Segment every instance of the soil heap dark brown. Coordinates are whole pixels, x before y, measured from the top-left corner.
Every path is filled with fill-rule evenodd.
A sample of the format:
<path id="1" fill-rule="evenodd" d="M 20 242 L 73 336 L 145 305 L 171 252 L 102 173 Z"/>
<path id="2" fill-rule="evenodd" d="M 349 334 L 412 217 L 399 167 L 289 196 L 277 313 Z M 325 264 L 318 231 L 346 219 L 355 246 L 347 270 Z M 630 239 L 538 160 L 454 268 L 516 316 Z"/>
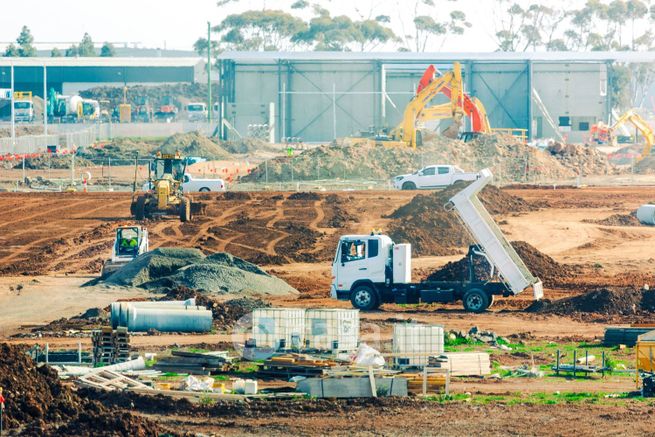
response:
<path id="1" fill-rule="evenodd" d="M 601 288 L 576 296 L 554 301 L 546 300 L 535 302 L 525 310 L 529 312 L 548 313 L 562 315 L 571 315 L 579 313 L 593 313 L 605 315 L 631 315 L 643 312 L 651 312 L 655 310 L 655 292 L 632 288 Z"/>
<path id="2" fill-rule="evenodd" d="M 426 195 L 420 194 L 416 196 L 408 203 L 390 214 L 389 218 L 394 219 L 387 232 L 395 242 L 411 242 L 413 254 L 421 256 L 434 256 L 451 255 L 461 253 L 461 249 L 473 243 L 467 231 L 454 211 L 446 211 L 444 205 L 463 187 L 452 187 Z M 486 186 L 480 194 L 479 198 L 487 210 L 492 214 L 507 214 L 531 211 L 538 209 L 519 197 L 508 194 L 494 186 Z"/>

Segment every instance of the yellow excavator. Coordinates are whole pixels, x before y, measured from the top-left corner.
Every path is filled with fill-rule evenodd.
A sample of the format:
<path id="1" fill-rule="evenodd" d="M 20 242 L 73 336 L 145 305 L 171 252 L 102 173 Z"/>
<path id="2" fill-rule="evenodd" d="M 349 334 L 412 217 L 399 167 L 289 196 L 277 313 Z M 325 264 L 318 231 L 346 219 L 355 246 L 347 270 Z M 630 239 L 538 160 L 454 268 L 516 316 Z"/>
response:
<path id="1" fill-rule="evenodd" d="M 642 160 L 650 154 L 655 141 L 655 132 L 648 122 L 641 117 L 633 108 L 621 115 L 613 125 L 609 126 L 602 122 L 592 125 L 590 130 L 591 136 L 591 140 L 600 143 L 606 143 L 616 146 L 617 142 L 616 130 L 626 123 L 631 123 L 641 134 L 644 138 L 644 147 L 638 160 Z"/>
<path id="2" fill-rule="evenodd" d="M 191 220 L 192 215 L 204 213 L 204 205 L 199 202 L 192 202 L 190 198 L 185 196 L 183 192 L 182 184 L 186 170 L 187 160 L 178 153 L 172 154 L 158 153 L 149 168 L 149 177 L 145 187 L 146 191 L 137 195 L 136 182 L 138 166 L 135 162 L 135 175 L 132 202 L 130 208 L 132 216 L 137 220 L 142 220 L 148 218 L 154 218 L 158 216 L 177 215 L 183 223 Z"/>

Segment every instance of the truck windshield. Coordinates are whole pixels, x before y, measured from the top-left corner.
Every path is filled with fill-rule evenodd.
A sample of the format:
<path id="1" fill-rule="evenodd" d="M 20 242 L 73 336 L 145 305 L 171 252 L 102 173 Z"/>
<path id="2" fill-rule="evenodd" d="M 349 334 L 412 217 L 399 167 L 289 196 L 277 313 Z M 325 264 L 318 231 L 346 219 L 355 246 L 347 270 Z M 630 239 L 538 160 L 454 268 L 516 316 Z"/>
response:
<path id="1" fill-rule="evenodd" d="M 342 263 L 355 261 L 365 259 L 366 257 L 366 245 L 364 241 L 360 240 L 356 240 L 354 241 L 344 241 L 341 246 L 341 261 Z"/>
<path id="2" fill-rule="evenodd" d="M 16 101 L 15 103 L 14 101 L 14 108 L 17 109 L 30 109 L 32 104 L 29 102 L 20 102 Z"/>

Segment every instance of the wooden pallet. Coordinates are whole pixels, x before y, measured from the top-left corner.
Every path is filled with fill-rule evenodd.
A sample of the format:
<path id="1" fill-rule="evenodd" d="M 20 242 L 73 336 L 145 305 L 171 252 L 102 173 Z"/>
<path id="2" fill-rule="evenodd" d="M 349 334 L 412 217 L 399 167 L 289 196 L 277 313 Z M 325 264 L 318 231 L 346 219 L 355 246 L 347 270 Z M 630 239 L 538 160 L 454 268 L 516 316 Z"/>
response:
<path id="1" fill-rule="evenodd" d="M 78 384 L 82 386 L 95 388 L 108 391 L 119 390 L 141 389 L 152 390 L 150 387 L 136 380 L 132 379 L 110 370 L 99 370 L 83 375 L 78 378 Z"/>

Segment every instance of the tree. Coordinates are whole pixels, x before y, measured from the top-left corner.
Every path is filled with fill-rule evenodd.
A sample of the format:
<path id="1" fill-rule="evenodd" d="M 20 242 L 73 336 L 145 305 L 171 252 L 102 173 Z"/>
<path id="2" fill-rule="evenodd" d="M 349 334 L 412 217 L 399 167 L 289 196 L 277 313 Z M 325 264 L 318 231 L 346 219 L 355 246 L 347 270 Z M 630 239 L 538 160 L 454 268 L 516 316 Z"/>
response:
<path id="1" fill-rule="evenodd" d="M 23 26 L 19 35 L 16 41 L 18 45 L 18 56 L 23 57 L 34 57 L 37 53 L 35 48 L 33 45 L 34 39 L 29 28 L 27 26 Z"/>
<path id="2" fill-rule="evenodd" d="M 92 57 L 97 56 L 95 49 L 94 43 L 93 43 L 92 39 L 88 33 L 85 33 L 77 49 L 77 55 L 81 57 Z"/>
<path id="3" fill-rule="evenodd" d="M 627 18 L 631 21 L 631 49 L 635 50 L 636 46 L 635 27 L 636 21 L 648 16 L 649 10 L 648 6 L 644 2 L 640 0 L 628 0 L 626 4 L 626 14 Z"/>
<path id="4" fill-rule="evenodd" d="M 114 57 L 116 53 L 115 54 L 115 49 L 113 45 L 109 42 L 105 42 L 101 48 L 100 52 L 100 56 L 103 57 Z"/>
<path id="5" fill-rule="evenodd" d="M 55 47 L 51 50 L 50 55 L 52 57 L 61 57 L 62 55 L 61 51 L 56 47 Z"/>
<path id="6" fill-rule="evenodd" d="M 13 43 L 10 43 L 6 48 L 4 53 L 3 56 L 8 57 L 18 57 L 19 55 L 19 50 L 17 46 Z"/>
<path id="7" fill-rule="evenodd" d="M 408 50 L 412 45 L 417 52 L 426 51 L 429 43 L 436 40 L 438 45 L 438 49 L 442 48 L 446 40 L 449 35 L 460 35 L 464 33 L 466 28 L 471 27 L 470 23 L 466 21 L 466 16 L 464 12 L 457 10 L 450 11 L 447 19 L 441 21 L 437 18 L 443 9 L 443 2 L 437 7 L 433 0 L 416 0 L 414 4 L 412 24 L 414 29 L 412 33 L 404 33 L 402 40 L 404 46 L 403 48 Z"/>
<path id="8" fill-rule="evenodd" d="M 77 45 L 73 44 L 68 48 L 66 49 L 65 54 L 66 57 L 75 57 L 79 56 L 79 50 Z"/>
<path id="9" fill-rule="evenodd" d="M 355 22 L 354 25 L 357 32 L 356 39 L 360 46 L 360 51 L 367 51 L 375 49 L 378 45 L 386 43 L 391 40 L 396 40 L 398 39 L 393 31 L 389 28 L 384 26 L 376 19 L 374 20 L 368 19 Z"/>
<path id="10" fill-rule="evenodd" d="M 307 29 L 307 24 L 302 20 L 286 12 L 278 10 L 250 10 L 242 13 L 229 15 L 217 26 L 211 29 L 219 34 L 219 42 L 223 48 L 234 50 L 253 50 L 257 51 L 270 50 L 289 50 L 294 44 L 291 38 Z"/>
<path id="11" fill-rule="evenodd" d="M 199 55 L 203 57 L 207 55 L 207 47 L 208 43 L 206 38 L 200 38 L 193 44 L 194 51 Z M 213 39 L 211 43 L 212 52 L 212 56 L 216 56 L 219 52 L 219 43 Z"/>
<path id="12" fill-rule="evenodd" d="M 349 51 L 348 45 L 355 42 L 361 41 L 361 35 L 360 31 L 349 17 L 343 15 L 335 17 L 331 17 L 327 11 L 323 10 L 319 15 L 311 19 L 307 30 L 296 34 L 292 41 L 299 44 L 314 45 L 314 50 L 333 51 Z"/>

